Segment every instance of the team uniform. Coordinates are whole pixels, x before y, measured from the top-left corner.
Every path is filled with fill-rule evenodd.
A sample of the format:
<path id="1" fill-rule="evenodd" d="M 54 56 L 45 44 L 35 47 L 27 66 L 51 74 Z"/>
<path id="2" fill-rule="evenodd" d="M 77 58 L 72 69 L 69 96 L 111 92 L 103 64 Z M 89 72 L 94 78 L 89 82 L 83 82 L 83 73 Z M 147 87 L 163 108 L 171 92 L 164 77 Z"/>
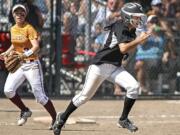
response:
<path id="1" fill-rule="evenodd" d="M 123 87 L 127 90 L 127 97 L 131 98 L 136 99 L 138 95 L 138 91 L 139 85 L 132 75 L 127 72 L 121 65 L 122 60 L 125 54 L 120 53 L 119 44 L 121 43 L 133 41 L 136 36 L 135 33 L 135 29 L 131 30 L 133 31 L 128 31 L 128 27 L 123 24 L 121 19 L 115 23 L 110 26 L 106 27 L 106 28 L 109 32 L 109 34 L 103 49 L 98 52 L 92 61 L 92 63 L 89 67 L 88 71 L 87 72 L 85 83 L 82 91 L 72 99 L 74 105 L 78 107 L 79 106 L 84 103 L 88 100 L 94 95 L 96 91 L 103 81 L 107 79 L 114 83 L 116 83 Z"/>
<path id="2" fill-rule="evenodd" d="M 33 93 L 38 103 L 42 104 L 47 111 L 50 115 L 52 119 L 52 122 L 49 128 L 51 130 L 52 130 L 52 126 L 56 118 L 56 112 L 53 105 L 51 101 L 46 95 L 44 90 L 43 81 L 43 74 L 41 66 L 39 59 L 38 54 L 34 53 L 33 54 L 29 56 L 24 58 L 21 62 L 21 64 L 19 68 L 14 72 L 9 72 L 7 79 L 5 83 L 4 90 L 5 95 L 21 110 L 20 117 L 17 124 L 21 126 L 26 123 L 28 117 L 31 117 L 32 113 L 30 109 L 26 107 L 17 93 L 17 88 L 23 83 L 26 78 L 29 83 L 30 83 L 32 90 Z M 34 41 L 38 39 L 38 35 L 37 31 L 33 28 L 33 26 L 26 22 L 21 27 L 16 24 L 12 26 L 10 31 L 11 35 L 11 42 L 13 47 L 13 51 L 14 51 L 19 54 L 23 54 L 31 49 L 33 46 L 30 41 Z M 24 6 L 22 5 L 17 5 L 17 8 L 21 8 Z"/>
<path id="3" fill-rule="evenodd" d="M 11 98 L 15 96 L 17 88 L 23 83 L 26 78 L 30 84 L 32 88 L 32 92 L 33 92 L 35 97 L 37 101 L 43 105 L 45 105 L 48 101 L 48 97 L 45 95 L 43 83 L 43 76 L 40 62 L 39 61 L 38 56 L 37 54 L 33 54 L 33 55 L 23 60 L 21 67 L 14 73 L 9 73 L 9 74 L 6 81 L 4 91 L 5 95 L 9 98 Z M 30 42 L 30 40 L 37 39 L 37 35 L 38 36 L 36 31 L 30 24 L 26 23 L 22 28 L 15 25 L 11 28 L 11 41 L 15 51 L 19 53 L 23 53 L 31 48 L 32 46 Z"/>
<path id="4" fill-rule="evenodd" d="M 150 36 L 150 33 L 145 33 L 138 37 L 136 37 L 135 31 L 138 26 L 143 24 L 145 16 L 143 13 L 141 4 L 136 3 L 126 3 L 121 9 L 121 14 L 122 20 L 117 21 L 111 25 L 104 28 L 108 31 L 108 35 L 103 48 L 99 51 L 97 53 L 89 67 L 87 73 L 85 81 L 84 86 L 81 92 L 74 97 L 64 112 L 58 114 L 55 122 L 53 128 L 54 135 L 60 135 L 63 126 L 68 118 L 71 114 L 73 112 L 80 106 L 90 100 L 104 80 L 108 80 L 119 85 L 124 88 L 127 92 L 125 97 L 123 110 L 117 124 L 119 128 L 120 127 L 125 128 L 132 132 L 138 131 L 138 127 L 133 124 L 128 118 L 129 113 L 134 104 L 136 99 L 138 96 L 139 84 L 130 73 L 127 72 L 121 65 L 123 59 L 128 56 L 127 52 L 134 48 L 140 43 L 145 40 Z"/>

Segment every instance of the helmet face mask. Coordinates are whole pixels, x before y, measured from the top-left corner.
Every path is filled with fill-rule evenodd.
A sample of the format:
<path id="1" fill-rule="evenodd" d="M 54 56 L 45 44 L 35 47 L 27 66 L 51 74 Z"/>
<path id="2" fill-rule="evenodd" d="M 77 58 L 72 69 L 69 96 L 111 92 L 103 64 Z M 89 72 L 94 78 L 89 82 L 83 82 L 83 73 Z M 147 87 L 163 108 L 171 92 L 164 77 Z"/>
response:
<path id="1" fill-rule="evenodd" d="M 147 16 L 145 15 L 141 15 L 139 16 L 131 16 L 130 20 L 130 24 L 135 27 L 135 28 L 140 27 L 146 24 L 147 20 Z"/>
<path id="2" fill-rule="evenodd" d="M 136 27 L 134 28 L 140 27 L 145 24 L 146 24 L 147 18 L 147 17 L 143 12 L 142 6 L 140 4 L 136 3 L 133 3 L 129 2 L 131 3 L 126 3 L 121 9 L 121 16 L 123 20 L 126 24 L 130 24 L 134 27 Z"/>

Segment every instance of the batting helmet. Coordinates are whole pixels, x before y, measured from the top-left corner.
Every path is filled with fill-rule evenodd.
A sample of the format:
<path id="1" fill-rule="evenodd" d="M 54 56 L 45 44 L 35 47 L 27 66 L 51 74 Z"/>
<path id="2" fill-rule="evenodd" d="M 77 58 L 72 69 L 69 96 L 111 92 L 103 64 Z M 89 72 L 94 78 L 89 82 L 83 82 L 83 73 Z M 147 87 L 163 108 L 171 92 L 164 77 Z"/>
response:
<path id="1" fill-rule="evenodd" d="M 126 24 L 131 24 L 136 27 L 141 26 L 145 24 L 147 20 L 147 16 L 144 14 L 142 6 L 138 3 L 132 2 L 128 3 L 126 3 L 121 9 L 121 16 L 123 20 Z M 139 17 L 140 19 L 138 21 L 133 18 L 133 16 Z M 135 22 L 137 23 L 135 26 Z"/>

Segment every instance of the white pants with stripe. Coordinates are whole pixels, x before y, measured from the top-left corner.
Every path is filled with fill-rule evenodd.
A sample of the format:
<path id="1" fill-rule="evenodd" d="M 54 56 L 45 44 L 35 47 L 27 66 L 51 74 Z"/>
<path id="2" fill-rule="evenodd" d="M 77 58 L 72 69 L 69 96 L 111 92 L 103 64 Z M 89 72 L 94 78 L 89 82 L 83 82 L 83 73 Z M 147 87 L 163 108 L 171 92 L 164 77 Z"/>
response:
<path id="1" fill-rule="evenodd" d="M 23 63 L 19 69 L 15 72 L 13 73 L 9 73 L 5 84 L 4 91 L 5 95 L 9 98 L 11 98 L 15 96 L 17 88 L 23 83 L 26 78 L 31 85 L 32 91 L 37 101 L 43 105 L 44 105 L 48 102 L 48 98 L 45 93 L 44 90 L 43 79 L 43 75 L 41 65 L 39 61 L 40 60 L 38 60 L 31 62 L 27 63 Z"/>
<path id="2" fill-rule="evenodd" d="M 93 97 L 93 96 L 96 92 L 98 88 L 102 83 L 104 80 L 108 80 L 119 85 L 123 87 L 127 90 L 127 92 L 126 96 L 129 98 L 136 99 L 138 96 L 139 84 L 130 73 L 129 73 L 122 67 L 118 67 L 111 64 L 103 64 L 99 65 L 90 65 L 88 69 L 84 85 L 82 91 L 78 94 L 72 99 L 73 103 L 76 107 L 78 107 L 86 102 Z"/>

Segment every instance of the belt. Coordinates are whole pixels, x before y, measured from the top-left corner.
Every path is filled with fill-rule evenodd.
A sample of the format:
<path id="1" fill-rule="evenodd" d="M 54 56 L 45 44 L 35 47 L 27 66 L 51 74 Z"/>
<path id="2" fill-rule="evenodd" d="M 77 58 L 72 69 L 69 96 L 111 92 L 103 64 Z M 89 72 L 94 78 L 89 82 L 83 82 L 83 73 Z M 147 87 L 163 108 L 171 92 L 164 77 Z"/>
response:
<path id="1" fill-rule="evenodd" d="M 23 60 L 23 63 L 30 63 L 36 61 L 34 60 Z"/>

